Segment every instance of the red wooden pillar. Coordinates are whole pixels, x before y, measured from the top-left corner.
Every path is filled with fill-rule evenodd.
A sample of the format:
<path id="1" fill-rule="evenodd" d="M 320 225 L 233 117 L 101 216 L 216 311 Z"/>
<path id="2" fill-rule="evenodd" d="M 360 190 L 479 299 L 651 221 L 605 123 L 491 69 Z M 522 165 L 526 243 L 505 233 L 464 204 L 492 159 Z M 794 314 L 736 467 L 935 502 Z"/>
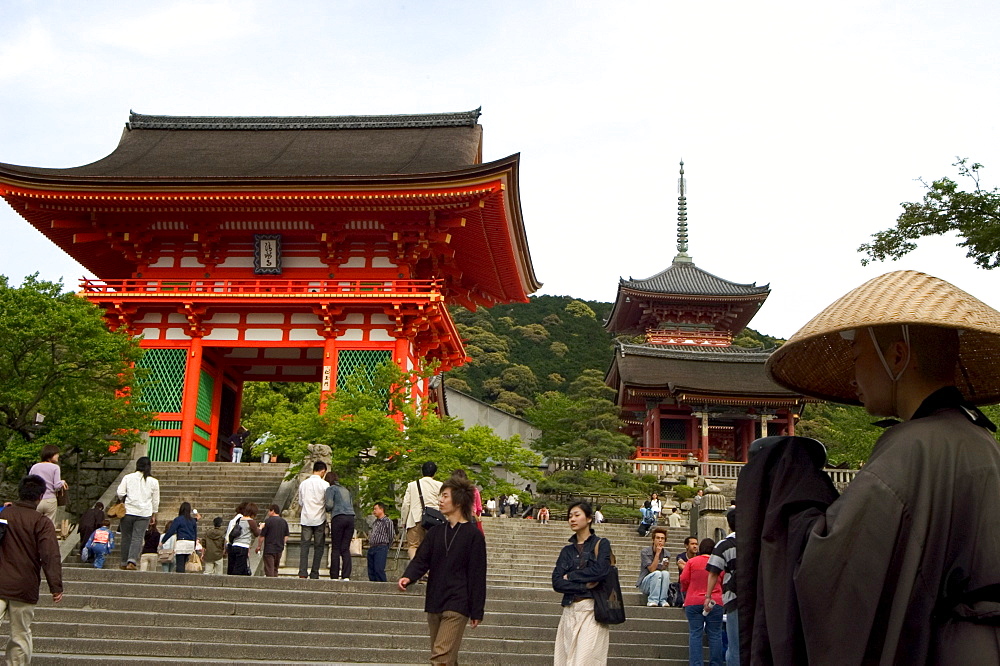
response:
<path id="1" fill-rule="evenodd" d="M 709 458 L 709 416 L 708 412 L 701 412 L 701 449 L 700 456 L 701 462 L 707 463 Z"/>
<path id="2" fill-rule="evenodd" d="M 226 375 L 224 366 L 218 365 L 217 375 L 215 379 L 212 398 L 212 412 L 210 430 L 209 450 L 207 456 L 208 462 L 214 462 L 216 459 L 218 444 L 218 439 L 220 430 L 221 402 Z"/>
<path id="3" fill-rule="evenodd" d="M 241 422 L 241 414 L 244 382 L 241 380 L 236 380 L 234 377 L 234 389 L 236 394 L 234 410 L 234 423 L 228 424 L 232 432 L 236 431 Z"/>
<path id="4" fill-rule="evenodd" d="M 178 456 L 178 461 L 190 462 L 192 457 L 193 441 L 202 358 L 202 341 L 200 337 L 193 337 L 191 341 L 186 366 L 183 392 L 181 438 Z"/>
<path id="5" fill-rule="evenodd" d="M 660 406 L 658 405 L 652 409 L 652 420 L 651 447 L 657 452 L 653 455 L 660 455 L 661 441 L 661 421 Z"/>
<path id="6" fill-rule="evenodd" d="M 406 375 L 410 375 L 410 371 L 407 368 L 407 362 L 409 355 L 410 347 L 408 338 L 403 337 L 396 337 L 392 354 L 394 364 Z M 414 382 L 411 392 L 410 399 L 414 401 L 418 399 L 419 393 L 419 386 Z"/>
<path id="7" fill-rule="evenodd" d="M 787 432 L 788 436 L 795 436 L 795 419 L 791 409 L 786 409 L 785 411 L 787 422 Z"/>
<path id="8" fill-rule="evenodd" d="M 324 344 L 320 405 L 320 414 L 324 413 L 326 409 L 326 400 L 336 389 L 338 365 L 336 337 L 326 337 Z"/>

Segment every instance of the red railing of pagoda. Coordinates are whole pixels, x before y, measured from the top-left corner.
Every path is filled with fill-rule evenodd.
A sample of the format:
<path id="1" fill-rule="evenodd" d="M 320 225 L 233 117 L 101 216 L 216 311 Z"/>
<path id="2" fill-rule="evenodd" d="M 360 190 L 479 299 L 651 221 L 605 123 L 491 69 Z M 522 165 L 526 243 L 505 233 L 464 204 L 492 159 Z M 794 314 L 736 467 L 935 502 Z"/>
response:
<path id="1" fill-rule="evenodd" d="M 732 339 L 731 334 L 723 331 L 702 331 L 698 332 L 666 331 L 658 329 L 647 329 L 646 334 L 647 343 L 651 344 L 701 346 L 730 346 Z"/>
<path id="2" fill-rule="evenodd" d="M 301 295 L 331 297 L 355 296 L 384 297 L 388 295 L 407 295 L 424 296 L 439 293 L 443 284 L 438 280 L 347 280 L 329 279 L 325 280 L 237 279 L 183 279 L 154 280 L 137 278 L 120 280 L 99 280 L 83 279 L 80 284 L 83 295 L 136 296 L 148 297 L 153 296 L 175 297 L 183 295 L 214 296 Z"/>

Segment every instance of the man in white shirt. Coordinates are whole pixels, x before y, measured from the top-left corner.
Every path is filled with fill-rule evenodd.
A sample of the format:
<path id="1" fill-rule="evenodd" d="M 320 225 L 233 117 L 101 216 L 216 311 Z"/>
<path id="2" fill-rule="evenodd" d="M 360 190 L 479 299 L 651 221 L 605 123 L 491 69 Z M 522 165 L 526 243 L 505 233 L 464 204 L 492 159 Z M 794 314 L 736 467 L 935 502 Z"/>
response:
<path id="1" fill-rule="evenodd" d="M 299 578 L 318 579 L 325 551 L 325 530 L 326 524 L 325 493 L 329 485 L 324 479 L 327 469 L 326 463 L 317 460 L 313 465 L 313 474 L 301 483 L 298 490 L 298 498 L 301 509 L 300 516 L 300 559 Z M 313 551 L 312 570 L 308 572 L 310 547 Z"/>
<path id="2" fill-rule="evenodd" d="M 439 495 L 442 483 L 433 478 L 437 470 L 436 463 L 428 461 L 424 463 L 421 470 L 422 478 L 408 484 L 401 507 L 401 515 L 406 531 L 408 557 L 412 560 L 426 533 L 424 528 L 420 525 L 424 507 L 439 508 Z M 421 503 L 421 492 L 423 497 L 423 503 Z"/>
<path id="3" fill-rule="evenodd" d="M 682 526 L 681 519 L 678 509 L 675 507 L 673 507 L 669 516 L 668 517 L 668 524 L 670 528 L 679 528 Z"/>

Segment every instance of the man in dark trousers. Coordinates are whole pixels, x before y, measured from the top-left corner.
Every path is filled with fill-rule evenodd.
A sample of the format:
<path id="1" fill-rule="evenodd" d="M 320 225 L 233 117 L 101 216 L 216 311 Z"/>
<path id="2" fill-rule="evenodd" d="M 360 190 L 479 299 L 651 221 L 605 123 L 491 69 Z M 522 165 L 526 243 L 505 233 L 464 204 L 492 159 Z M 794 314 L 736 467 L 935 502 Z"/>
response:
<path id="1" fill-rule="evenodd" d="M 719 576 L 723 574 L 723 600 L 728 642 L 726 661 L 726 666 L 740 666 L 740 657 L 739 620 L 737 606 L 736 571 L 737 561 L 736 538 L 736 509 L 731 507 L 726 516 L 731 533 L 717 543 L 705 568 L 708 573 L 706 589 L 714 589 Z M 711 611 L 710 596 L 705 601 L 705 612 Z"/>
<path id="2" fill-rule="evenodd" d="M 289 536 L 289 528 L 287 522 L 280 514 L 280 507 L 275 504 L 271 504 L 259 537 L 256 552 L 260 553 L 263 547 L 263 557 L 265 577 L 277 577 L 280 560 Z"/>
<path id="3" fill-rule="evenodd" d="M 439 507 L 449 523 L 433 527 L 427 534 L 397 585 L 404 592 L 407 586 L 429 572 L 425 601 L 431 640 L 431 663 L 436 664 L 456 664 L 465 625 L 478 626 L 484 615 L 487 563 L 485 538 L 473 523 L 472 508 L 474 492 L 469 480 L 453 476 L 440 487 Z"/>
<path id="4" fill-rule="evenodd" d="M 0 619 L 10 619 L 10 636 L 6 653 L 6 664 L 29 664 L 32 656 L 32 639 L 31 628 L 35 607 L 39 599 L 40 572 L 43 568 L 54 604 L 62 600 L 63 591 L 59 548 L 53 523 L 35 509 L 46 489 L 46 482 L 38 476 L 33 475 L 22 478 L 18 488 L 19 500 L 4 509 L 0 515 L 6 529 L 0 544 Z"/>
<path id="5" fill-rule="evenodd" d="M 389 547 L 395 535 L 395 528 L 391 519 L 386 516 L 385 505 L 380 502 L 376 502 L 373 507 L 374 520 L 369 531 L 369 545 L 367 553 L 367 561 L 369 581 L 382 582 L 387 582 L 385 569 Z"/>
<path id="6" fill-rule="evenodd" d="M 914 271 L 895 271 L 872 280 L 843 296 L 806 324 L 769 358 L 766 370 L 779 385 L 825 400 L 862 405 L 873 416 L 890 417 L 866 464 L 838 498 L 822 468 L 826 452 L 814 441 L 799 437 L 769 437 L 755 443 L 737 488 L 740 564 L 737 570 L 743 662 L 831 664 L 1000 664 L 1000 540 L 996 524 L 1000 509 L 1000 454 L 992 423 L 974 405 L 1000 402 L 1000 312 L 945 281 Z"/>

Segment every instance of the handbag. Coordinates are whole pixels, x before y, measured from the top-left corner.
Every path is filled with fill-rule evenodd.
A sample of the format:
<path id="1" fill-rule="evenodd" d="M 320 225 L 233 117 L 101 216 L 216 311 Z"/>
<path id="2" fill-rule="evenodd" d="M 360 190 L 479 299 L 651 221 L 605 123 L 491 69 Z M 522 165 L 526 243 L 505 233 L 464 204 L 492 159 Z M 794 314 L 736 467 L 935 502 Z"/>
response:
<path id="1" fill-rule="evenodd" d="M 596 586 L 591 589 L 594 601 L 594 618 L 599 624 L 611 625 L 624 623 L 626 619 L 623 600 L 615 558 L 612 551 L 611 560 L 611 565 L 608 575 Z M 601 539 L 594 546 L 594 554 L 596 560 Z"/>
<path id="2" fill-rule="evenodd" d="M 66 506 L 68 502 L 68 493 L 67 488 L 63 487 L 58 489 L 55 493 L 56 503 L 57 501 L 57 506 Z"/>
<path id="3" fill-rule="evenodd" d="M 350 556 L 361 556 L 363 551 L 362 538 L 360 537 L 352 537 L 350 544 Z"/>
<path id="4" fill-rule="evenodd" d="M 426 531 L 438 525 L 445 524 L 447 521 L 438 508 L 425 506 L 420 480 L 417 480 L 416 483 L 422 507 L 422 512 L 420 524 Z"/>
<path id="5" fill-rule="evenodd" d="M 125 506 L 124 501 L 118 501 L 111 506 L 107 511 L 107 515 L 112 518 L 117 518 L 122 519 L 126 514 L 126 510 Z"/>
<path id="6" fill-rule="evenodd" d="M 203 566 L 202 561 L 197 552 L 194 552 L 189 555 L 189 559 L 185 565 L 185 572 L 192 573 L 201 573 L 203 570 Z"/>

